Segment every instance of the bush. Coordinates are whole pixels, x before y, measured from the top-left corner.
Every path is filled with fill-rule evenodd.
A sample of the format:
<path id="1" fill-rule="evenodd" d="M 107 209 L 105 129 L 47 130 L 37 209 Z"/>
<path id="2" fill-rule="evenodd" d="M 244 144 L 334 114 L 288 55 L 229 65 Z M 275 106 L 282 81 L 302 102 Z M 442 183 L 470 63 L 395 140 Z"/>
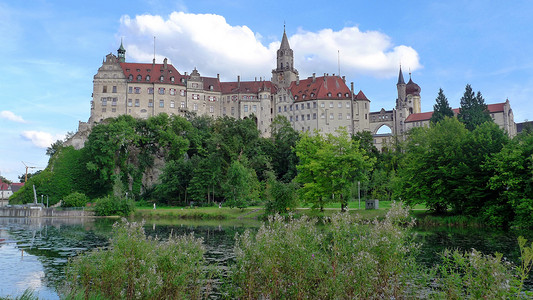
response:
<path id="1" fill-rule="evenodd" d="M 89 198 L 84 194 L 78 192 L 74 192 L 65 197 L 62 201 L 61 207 L 85 207 L 88 202 L 89 202 Z"/>
<path id="2" fill-rule="evenodd" d="M 199 299 L 207 296 L 210 290 L 205 288 L 208 271 L 203 255 L 205 251 L 202 240 L 195 238 L 191 235 L 175 237 L 171 235 L 168 240 L 162 241 L 146 237 L 142 224 L 136 223 L 128 223 L 124 218 L 121 223 L 115 223 L 113 233 L 108 250 L 97 249 L 87 254 L 69 260 L 66 271 L 66 277 L 67 283 L 66 290 L 69 297 L 79 297 L 82 292 L 86 299 L 93 298 L 116 299 Z"/>
<path id="3" fill-rule="evenodd" d="M 129 199 L 119 198 L 111 196 L 101 198 L 97 199 L 95 203 L 95 212 L 97 216 L 109 216 L 113 215 L 126 216 L 130 215 L 135 209 L 135 205 L 133 200 Z"/>
<path id="4" fill-rule="evenodd" d="M 255 236 L 248 231 L 236 238 L 235 261 L 230 277 L 231 287 L 228 292 L 232 298 L 265 299 L 327 299 L 374 298 L 387 299 L 411 298 L 419 289 L 417 283 L 424 273 L 422 268 L 417 265 L 414 258 L 418 248 L 411 240 L 411 233 L 401 226 L 412 226 L 412 222 L 406 223 L 407 210 L 400 207 L 394 207 L 383 222 L 375 221 L 372 227 L 361 223 L 358 217 L 345 214 L 337 214 L 327 221 L 332 224 L 322 227 L 316 226 L 316 221 L 305 217 L 287 222 L 279 215 L 270 217 L 268 224 L 262 226 Z"/>
<path id="5" fill-rule="evenodd" d="M 298 186 L 295 182 L 285 183 L 277 180 L 273 178 L 268 181 L 266 186 L 265 195 L 267 200 L 265 205 L 266 213 L 269 214 L 273 214 L 277 213 L 282 214 L 287 212 L 296 208 L 298 204 L 298 200 L 297 191 Z"/>

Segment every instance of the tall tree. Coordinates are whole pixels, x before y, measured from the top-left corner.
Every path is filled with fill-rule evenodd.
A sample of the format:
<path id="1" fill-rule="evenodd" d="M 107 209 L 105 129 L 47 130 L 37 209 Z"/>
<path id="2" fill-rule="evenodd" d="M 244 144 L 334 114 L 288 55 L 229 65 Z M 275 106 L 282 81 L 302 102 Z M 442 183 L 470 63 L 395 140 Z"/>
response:
<path id="1" fill-rule="evenodd" d="M 463 123 L 464 123 L 466 128 L 471 131 L 475 129 L 479 125 L 483 123 L 492 121 L 486 105 L 482 96 L 479 90 L 476 95 L 468 83 L 465 88 L 464 94 L 460 102 L 460 110 L 458 115 L 458 119 Z"/>
<path id="2" fill-rule="evenodd" d="M 284 182 L 289 182 L 297 175 L 296 167 L 298 159 L 293 149 L 299 139 L 299 133 L 293 129 L 290 123 L 285 116 L 278 115 L 274 119 L 271 126 L 272 136 L 272 166 L 277 178 Z"/>
<path id="3" fill-rule="evenodd" d="M 329 134 L 322 136 L 317 132 L 312 136 L 305 133 L 295 147 L 296 153 L 300 161 L 297 167 L 299 172 L 295 179 L 303 185 L 300 191 L 303 200 L 314 205 L 312 207 L 323 209 L 325 203 L 333 201 L 334 196 L 336 202 L 340 202 L 343 208 L 346 206 L 350 189 L 355 181 L 364 180 L 375 162 L 375 158 L 370 158 L 365 150 L 361 149 L 358 141 L 351 139 L 345 130 L 339 130 L 334 134 Z"/>
<path id="4" fill-rule="evenodd" d="M 443 92 L 442 88 L 440 88 L 436 99 L 436 103 L 433 107 L 434 109 L 433 114 L 430 120 L 432 124 L 433 123 L 436 123 L 442 120 L 446 117 L 453 117 L 454 115 L 452 108 L 451 108 L 447 99 Z"/>
<path id="5" fill-rule="evenodd" d="M 254 170 L 248 167 L 240 161 L 235 159 L 231 164 L 227 172 L 227 179 L 223 186 L 224 193 L 227 205 L 231 208 L 235 207 L 243 209 L 253 200 L 257 200 L 259 196 L 259 184 Z"/>

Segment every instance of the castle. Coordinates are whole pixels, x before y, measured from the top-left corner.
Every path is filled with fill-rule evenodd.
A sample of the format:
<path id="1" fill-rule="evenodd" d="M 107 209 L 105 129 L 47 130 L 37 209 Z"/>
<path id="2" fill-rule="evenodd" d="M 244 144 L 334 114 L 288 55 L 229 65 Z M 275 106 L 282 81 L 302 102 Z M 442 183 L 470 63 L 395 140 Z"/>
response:
<path id="1" fill-rule="evenodd" d="M 417 126 L 428 126 L 431 113 L 421 113 L 420 87 L 410 79 L 406 83 L 400 66 L 397 87 L 398 95 L 394 109 L 370 112 L 370 101 L 361 90 L 355 94 L 353 82 L 348 87 L 344 76 L 324 74 L 317 77 L 315 73 L 305 79 L 300 79 L 298 71 L 294 66 L 294 57 L 284 30 L 280 47 L 277 53 L 276 68 L 272 70 L 272 76 L 270 81 L 260 78 L 253 81 L 241 81 L 240 76 L 234 82 L 222 82 L 219 77 L 202 77 L 196 68 L 190 73 L 181 73 L 165 58 L 162 64 L 157 64 L 154 57 L 153 63 L 126 63 L 126 52 L 122 42 L 116 56 L 110 53 L 106 57 L 94 78 L 90 117 L 88 123 L 80 122 L 80 128 L 74 139 L 68 142 L 78 148 L 82 147 L 90 129 L 93 125 L 108 118 L 126 114 L 138 118 L 146 118 L 162 113 L 170 115 L 183 115 L 188 112 L 215 117 L 226 116 L 237 118 L 254 117 L 259 131 L 264 138 L 270 136 L 270 125 L 277 115 L 285 116 L 294 129 L 301 132 L 319 130 L 324 133 L 334 133 L 339 127 L 343 127 L 351 134 L 361 131 L 370 131 L 374 136 L 374 144 L 379 150 L 389 142 L 393 136 L 402 136 L 411 128 Z M 509 101 L 495 105 L 489 105 L 489 110 L 494 120 L 512 136 L 516 130 Z M 381 133 L 385 127 L 385 133 Z"/>

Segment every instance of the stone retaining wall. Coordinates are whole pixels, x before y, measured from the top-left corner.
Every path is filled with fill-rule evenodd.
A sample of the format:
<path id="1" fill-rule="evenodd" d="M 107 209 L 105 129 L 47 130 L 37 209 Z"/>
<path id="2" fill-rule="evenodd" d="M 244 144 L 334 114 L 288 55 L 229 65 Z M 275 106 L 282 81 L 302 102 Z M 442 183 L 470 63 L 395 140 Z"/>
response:
<path id="1" fill-rule="evenodd" d="M 52 217 L 90 217 L 94 216 L 94 211 L 78 210 L 58 210 L 54 208 L 45 208 L 36 206 L 38 207 L 0 207 L 0 217 L 23 218 L 29 218 Z"/>

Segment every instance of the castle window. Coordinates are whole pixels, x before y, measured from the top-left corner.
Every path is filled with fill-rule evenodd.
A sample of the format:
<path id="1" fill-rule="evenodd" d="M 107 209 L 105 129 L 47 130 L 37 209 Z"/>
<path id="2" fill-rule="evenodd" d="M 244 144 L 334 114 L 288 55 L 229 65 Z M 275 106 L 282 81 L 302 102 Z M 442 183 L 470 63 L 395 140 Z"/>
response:
<path id="1" fill-rule="evenodd" d="M 136 94 L 140 94 L 140 92 L 141 88 L 139 87 L 135 87 L 134 89 Z"/>
<path id="2" fill-rule="evenodd" d="M 327 96 L 330 97 L 331 97 L 332 93 L 331 95 L 331 92 L 328 92 Z"/>
<path id="3" fill-rule="evenodd" d="M 346 108 L 350 108 L 350 102 L 346 102 Z"/>
<path id="4" fill-rule="evenodd" d="M 106 108 L 102 108 L 102 112 L 106 112 Z"/>
<path id="5" fill-rule="evenodd" d="M 257 106 L 256 105 L 252 105 L 252 112 L 256 112 L 257 110 Z"/>
<path id="6" fill-rule="evenodd" d="M 347 99 L 349 97 L 349 93 L 346 93 L 345 96 Z"/>
<path id="7" fill-rule="evenodd" d="M 346 116 L 346 119 L 349 120 L 350 118 L 350 116 L 349 112 Z"/>
<path id="8" fill-rule="evenodd" d="M 198 105 L 199 104 L 195 103 L 193 105 L 193 110 L 196 111 L 198 110 Z"/>
<path id="9" fill-rule="evenodd" d="M 148 107 L 153 107 L 153 100 L 150 99 L 148 105 Z"/>
<path id="10" fill-rule="evenodd" d="M 176 89 L 171 88 L 172 89 L 169 89 L 170 96 L 171 95 L 175 95 L 176 93 Z"/>
<path id="11" fill-rule="evenodd" d="M 307 114 L 307 120 L 310 120 L 310 114 Z"/>
<path id="12" fill-rule="evenodd" d="M 160 100 L 159 103 L 159 107 L 162 108 L 164 107 L 164 100 Z"/>
<path id="13" fill-rule="evenodd" d="M 284 112 L 288 111 L 287 110 L 287 106 L 285 104 L 284 108 Z"/>
<path id="14" fill-rule="evenodd" d="M 315 94 L 313 93 L 310 94 L 311 97 L 315 97 Z"/>
<path id="15" fill-rule="evenodd" d="M 278 106 L 278 111 L 280 114 L 281 110 L 281 106 Z"/>
<path id="16" fill-rule="evenodd" d="M 160 81 L 163 82 L 164 80 L 164 76 L 162 76 L 164 75 L 160 76 Z"/>
<path id="17" fill-rule="evenodd" d="M 137 75 L 137 81 L 141 81 L 142 80 L 142 76 L 141 75 Z"/>
<path id="18" fill-rule="evenodd" d="M 320 104 L 321 108 L 325 108 L 325 102 L 321 102 L 321 106 Z"/>
<path id="19" fill-rule="evenodd" d="M 154 92 L 154 88 L 153 87 L 149 87 L 148 89 L 147 87 L 148 94 L 153 94 Z"/>
<path id="20" fill-rule="evenodd" d="M 180 107 L 183 109 L 185 109 L 185 102 L 183 101 L 181 101 Z"/>
<path id="21" fill-rule="evenodd" d="M 306 95 L 304 93 L 302 96 L 302 99 L 305 99 L 306 97 Z"/>
<path id="22" fill-rule="evenodd" d="M 332 113 L 330 113 L 330 115 L 329 119 L 332 120 L 334 119 L 334 114 Z"/>
<path id="23" fill-rule="evenodd" d="M 329 107 L 331 108 L 335 107 L 334 106 L 333 102 L 330 102 Z"/>
<path id="24" fill-rule="evenodd" d="M 209 90 L 213 91 L 214 90 L 214 86 L 212 85 L 210 85 L 209 88 Z"/>
<path id="25" fill-rule="evenodd" d="M 248 105 L 244 105 L 244 112 L 248 112 Z"/>
<path id="26" fill-rule="evenodd" d="M 292 111 L 293 111 L 293 107 L 292 103 L 289 107 L 289 110 Z"/>
<path id="27" fill-rule="evenodd" d="M 317 117 L 317 114 L 315 113 L 313 113 L 313 119 L 314 121 Z"/>
<path id="28" fill-rule="evenodd" d="M 171 78 L 170 76 L 170 80 L 173 84 L 174 83 L 174 79 L 175 80 L 173 76 Z"/>
<path id="29" fill-rule="evenodd" d="M 342 113 L 339 113 L 338 116 L 338 120 L 342 120 Z"/>
<path id="30" fill-rule="evenodd" d="M 142 71 L 140 69 L 136 69 L 137 73 L 138 72 Z"/>
<path id="31" fill-rule="evenodd" d="M 112 92 L 115 93 L 117 93 L 117 86 L 113 86 L 112 88 Z"/>
<path id="32" fill-rule="evenodd" d="M 182 77 L 180 81 L 183 83 L 185 82 L 185 79 L 183 78 Z"/>
<path id="33" fill-rule="evenodd" d="M 301 104 L 301 108 L 303 111 L 304 107 L 304 103 Z"/>
<path id="34" fill-rule="evenodd" d="M 133 80 L 133 76 L 131 73 L 128 77 L 128 81 L 132 81 Z"/>
<path id="35" fill-rule="evenodd" d="M 131 93 L 129 94 L 133 93 L 133 87 L 130 86 L 128 89 L 128 93 Z"/>
<path id="36" fill-rule="evenodd" d="M 185 96 L 185 90 L 180 90 L 180 96 Z"/>
<path id="37" fill-rule="evenodd" d="M 297 114 L 295 117 L 295 121 L 298 121 L 299 116 Z"/>
<path id="38" fill-rule="evenodd" d="M 127 67 L 126 72 L 130 72 L 130 69 L 128 68 Z"/>
<path id="39" fill-rule="evenodd" d="M 235 107 L 231 107 L 231 115 L 234 116 L 235 112 Z"/>
<path id="40" fill-rule="evenodd" d="M 150 75 L 147 75 L 146 77 L 146 81 L 150 81 Z"/>
<path id="41" fill-rule="evenodd" d="M 293 122 L 293 116 L 290 116 L 290 120 L 288 121 Z"/>
<path id="42" fill-rule="evenodd" d="M 338 102 L 338 108 L 342 108 L 342 102 Z"/>
<path id="43" fill-rule="evenodd" d="M 343 94 L 339 93 L 337 95 L 339 98 L 343 96 L 341 95 Z"/>
<path id="44" fill-rule="evenodd" d="M 294 96 L 294 100 L 298 100 L 298 96 Z"/>
<path id="45" fill-rule="evenodd" d="M 310 103 L 307 103 L 307 109 L 310 109 Z"/>
<path id="46" fill-rule="evenodd" d="M 112 98 L 112 106 L 117 106 L 117 104 L 118 98 Z"/>
<path id="47" fill-rule="evenodd" d="M 158 92 L 160 95 L 164 95 L 165 93 L 165 88 L 158 88 Z"/>
<path id="48" fill-rule="evenodd" d="M 135 99 L 135 107 L 139 107 L 140 106 L 140 102 L 139 99 Z"/>
<path id="49" fill-rule="evenodd" d="M 223 107 L 223 114 L 225 117 L 226 113 L 226 107 Z"/>
<path id="50" fill-rule="evenodd" d="M 209 108 L 210 113 L 214 113 L 214 107 L 212 104 Z"/>
<path id="51" fill-rule="evenodd" d="M 170 102 L 170 108 L 174 108 L 175 107 L 175 103 L 172 99 Z"/>
<path id="52" fill-rule="evenodd" d="M 106 99 L 105 97 L 101 99 L 102 103 L 102 106 L 106 106 L 107 104 L 107 97 Z"/>
<path id="53" fill-rule="evenodd" d="M 116 112 L 116 108 L 112 108 L 112 112 Z"/>
<path id="54" fill-rule="evenodd" d="M 103 93 L 107 93 L 107 86 L 103 86 L 103 90 L 102 91 Z"/>

